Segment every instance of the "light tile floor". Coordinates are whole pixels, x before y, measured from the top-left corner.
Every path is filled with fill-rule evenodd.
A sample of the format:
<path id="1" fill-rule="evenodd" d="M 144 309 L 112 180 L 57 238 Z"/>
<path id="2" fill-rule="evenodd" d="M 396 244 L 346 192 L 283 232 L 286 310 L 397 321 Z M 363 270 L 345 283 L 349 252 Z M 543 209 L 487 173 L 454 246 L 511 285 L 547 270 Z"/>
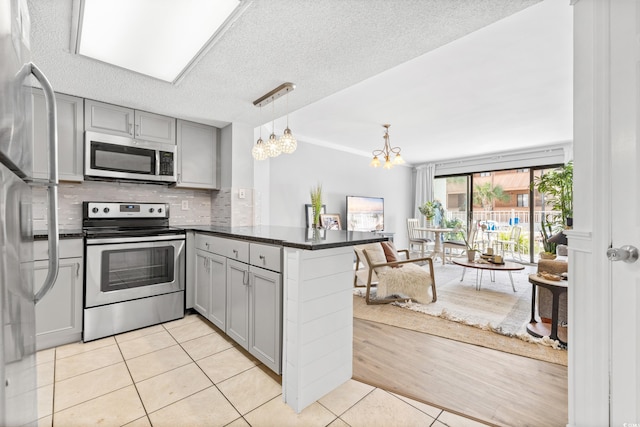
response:
<path id="1" fill-rule="evenodd" d="M 322 398 L 297 414 L 281 400 L 281 379 L 200 316 L 192 313 L 179 320 L 87 343 L 76 343 L 41 351 L 37 354 L 39 427 L 106 426 L 148 427 L 211 426 L 329 426 L 333 427 L 388 426 L 478 427 L 482 424 L 428 405 L 352 380 Z"/>

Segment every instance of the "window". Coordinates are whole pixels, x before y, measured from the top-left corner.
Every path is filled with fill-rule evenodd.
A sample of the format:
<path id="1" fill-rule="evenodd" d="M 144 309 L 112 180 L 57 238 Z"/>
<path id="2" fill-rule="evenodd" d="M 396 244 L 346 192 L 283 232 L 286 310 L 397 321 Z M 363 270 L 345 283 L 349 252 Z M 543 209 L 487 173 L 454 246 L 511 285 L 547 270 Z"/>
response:
<path id="1" fill-rule="evenodd" d="M 516 169 L 516 172 L 519 173 L 528 173 L 529 171 L 529 169 L 527 168 L 522 168 L 520 169 Z"/>
<path id="2" fill-rule="evenodd" d="M 478 174 L 480 175 L 478 176 L 483 177 L 487 177 L 491 176 L 491 172 L 482 172 Z"/>
<path id="3" fill-rule="evenodd" d="M 517 197 L 517 206 L 520 207 L 528 207 L 529 205 L 529 195 L 527 194 L 518 194 Z"/>

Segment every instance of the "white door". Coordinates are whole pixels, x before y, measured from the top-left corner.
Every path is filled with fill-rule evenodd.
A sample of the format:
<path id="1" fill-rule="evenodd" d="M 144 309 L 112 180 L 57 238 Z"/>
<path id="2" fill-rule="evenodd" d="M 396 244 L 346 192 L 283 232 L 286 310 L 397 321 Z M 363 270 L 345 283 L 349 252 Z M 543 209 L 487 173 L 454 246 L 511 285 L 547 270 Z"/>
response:
<path id="1" fill-rule="evenodd" d="M 612 0 L 610 4 L 610 38 L 610 92 L 611 178 L 611 243 L 614 249 L 628 244 L 640 248 L 640 185 L 637 165 L 640 160 L 639 106 L 640 70 L 638 34 L 640 22 L 638 16 L 640 6 L 636 0 Z M 640 425 L 640 262 L 631 263 L 617 261 L 611 263 L 611 280 L 609 285 L 611 294 L 611 407 L 611 426 Z"/>
<path id="2" fill-rule="evenodd" d="M 640 206 L 638 164 L 640 160 L 640 70 L 638 36 L 640 24 L 640 6 L 638 0 L 574 0 L 574 146 L 574 230 L 568 232 L 570 253 L 569 332 L 569 426 L 624 426 L 640 425 L 640 268 L 640 262 L 609 261 L 606 254 L 608 247 L 619 248 L 626 245 L 640 246 Z"/>

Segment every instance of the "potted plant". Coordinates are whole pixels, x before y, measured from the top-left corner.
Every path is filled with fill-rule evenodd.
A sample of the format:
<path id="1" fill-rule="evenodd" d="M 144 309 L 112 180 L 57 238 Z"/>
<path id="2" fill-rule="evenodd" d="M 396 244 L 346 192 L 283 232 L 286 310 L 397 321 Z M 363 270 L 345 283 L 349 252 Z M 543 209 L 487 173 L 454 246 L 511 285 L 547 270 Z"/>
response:
<path id="1" fill-rule="evenodd" d="M 556 244 L 549 241 L 549 238 L 554 234 L 552 228 L 552 224 L 544 218 L 541 221 L 541 230 L 543 246 L 544 251 L 539 254 L 540 258 L 545 259 L 556 259 Z"/>
<path id="2" fill-rule="evenodd" d="M 428 201 L 418 207 L 418 209 L 421 214 L 425 216 L 428 222 L 432 221 L 435 215 L 435 206 L 433 201 Z"/>
<path id="3" fill-rule="evenodd" d="M 427 222 L 427 224 L 431 224 L 435 218 L 436 220 L 434 225 L 439 226 L 437 225 L 441 224 L 444 218 L 444 208 L 439 200 L 426 201 L 423 205 L 417 207 L 421 214 L 425 215 Z"/>
<path id="4" fill-rule="evenodd" d="M 318 228 L 320 224 L 320 215 L 322 207 L 322 186 L 319 182 L 316 186 L 311 188 L 310 193 L 311 202 L 313 214 L 313 228 Z"/>
<path id="5" fill-rule="evenodd" d="M 545 174 L 535 178 L 531 185 L 531 189 L 535 189 L 546 196 L 546 201 L 554 211 L 559 212 L 556 216 L 545 221 L 550 222 L 560 228 L 572 227 L 573 213 L 573 163 L 569 162 L 561 168 L 556 169 Z"/>
<path id="6" fill-rule="evenodd" d="M 476 256 L 479 251 L 476 246 L 476 242 L 469 242 L 468 237 L 466 230 L 460 227 L 457 231 L 462 237 L 462 239 L 465 245 L 465 249 L 467 254 L 468 261 L 474 261 Z"/>

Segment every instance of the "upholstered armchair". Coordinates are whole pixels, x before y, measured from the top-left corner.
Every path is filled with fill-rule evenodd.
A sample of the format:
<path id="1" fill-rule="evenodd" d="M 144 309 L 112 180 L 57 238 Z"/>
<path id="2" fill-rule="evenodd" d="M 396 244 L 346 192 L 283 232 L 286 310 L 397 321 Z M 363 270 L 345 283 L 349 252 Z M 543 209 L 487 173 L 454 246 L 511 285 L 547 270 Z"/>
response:
<path id="1" fill-rule="evenodd" d="M 378 304 L 411 299 L 425 304 L 430 300 L 435 303 L 437 297 L 432 258 L 424 257 L 411 259 L 407 249 L 397 251 L 391 242 L 381 242 L 355 246 L 356 264 L 354 276 L 354 287 L 366 287 L 365 299 L 367 304 Z M 376 287 L 376 298 L 372 297 L 371 293 L 372 287 Z M 427 264 L 427 270 L 418 264 Z"/>

